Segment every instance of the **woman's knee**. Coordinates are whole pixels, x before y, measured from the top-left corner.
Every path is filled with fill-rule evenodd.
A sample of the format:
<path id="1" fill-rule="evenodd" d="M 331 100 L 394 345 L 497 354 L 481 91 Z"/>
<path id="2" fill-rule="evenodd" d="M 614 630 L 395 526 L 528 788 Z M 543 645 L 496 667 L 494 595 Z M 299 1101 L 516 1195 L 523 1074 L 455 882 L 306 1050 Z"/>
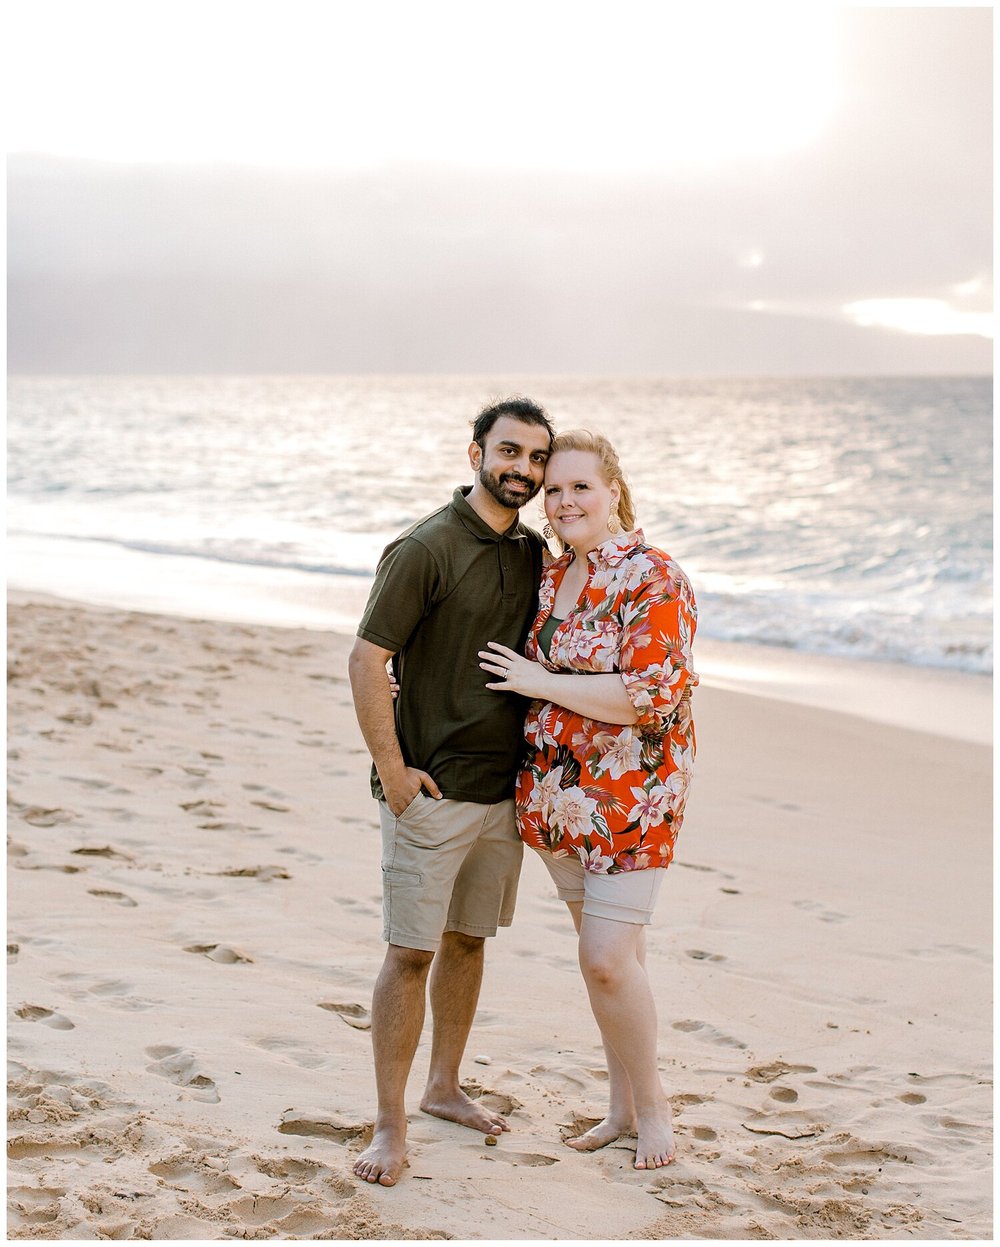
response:
<path id="1" fill-rule="evenodd" d="M 621 980 L 626 967 L 626 957 L 616 950 L 602 949 L 588 949 L 581 945 L 580 952 L 580 966 L 584 977 L 589 986 L 605 989 L 614 985 Z"/>
<path id="2" fill-rule="evenodd" d="M 621 981 L 637 963 L 637 942 L 643 929 L 630 924 L 612 923 L 608 920 L 588 918 L 581 933 L 579 948 L 579 958 L 581 970 L 588 985 L 604 989 Z"/>

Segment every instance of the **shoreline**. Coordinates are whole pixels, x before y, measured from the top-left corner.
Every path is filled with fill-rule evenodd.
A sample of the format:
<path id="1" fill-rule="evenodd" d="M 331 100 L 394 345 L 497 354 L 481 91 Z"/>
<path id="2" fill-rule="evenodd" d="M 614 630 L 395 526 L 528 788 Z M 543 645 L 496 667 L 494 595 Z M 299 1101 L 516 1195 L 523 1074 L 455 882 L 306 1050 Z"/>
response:
<path id="1" fill-rule="evenodd" d="M 991 907 L 990 752 L 982 746 L 705 683 L 695 694 L 700 754 L 685 826 L 647 942 L 659 1018 L 659 1061 L 675 1112 L 679 1158 L 663 1171 L 637 1173 L 624 1143 L 586 1156 L 563 1146 L 562 1133 L 603 1112 L 608 1085 L 567 916 L 538 861 L 525 861 L 514 925 L 490 942 L 484 983 L 463 1073 L 472 1094 L 509 1115 L 513 1131 L 490 1149 L 474 1133 L 416 1111 L 429 1048 L 425 1031 L 409 1089 L 411 1162 L 397 1188 L 367 1187 L 350 1170 L 370 1134 L 374 1102 L 368 1029 L 371 987 L 382 959 L 378 838 L 365 749 L 351 711 L 344 634 L 128 612 L 13 596 L 10 614 L 9 1056 L 11 1060 L 10 1237 L 226 1239 L 231 1237 L 506 1240 L 724 1238 L 972 1239 L 991 1236 Z"/>
<path id="2" fill-rule="evenodd" d="M 51 591 L 55 568 L 45 558 L 47 540 L 33 550 L 29 545 L 8 570 L 8 602 L 51 601 L 175 617 L 352 635 L 364 609 L 371 581 L 367 576 L 315 574 L 268 568 L 265 572 L 243 564 L 214 563 L 200 558 L 171 557 L 173 577 L 156 586 L 149 585 L 147 556 L 90 542 L 105 557 L 100 581 L 93 576 L 93 562 L 57 565 L 66 571 L 60 593 Z M 698 669 L 705 685 L 851 714 L 872 721 L 991 746 L 993 737 L 992 676 L 934 667 L 920 667 L 697 635 L 695 644 Z"/>

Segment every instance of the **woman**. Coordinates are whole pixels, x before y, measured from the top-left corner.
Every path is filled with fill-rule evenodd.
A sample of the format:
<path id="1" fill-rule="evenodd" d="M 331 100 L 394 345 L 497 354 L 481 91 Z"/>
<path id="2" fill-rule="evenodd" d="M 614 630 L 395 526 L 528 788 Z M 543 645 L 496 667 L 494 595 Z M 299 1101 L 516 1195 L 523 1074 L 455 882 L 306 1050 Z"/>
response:
<path id="1" fill-rule="evenodd" d="M 688 691 L 698 682 L 690 661 L 697 611 L 689 581 L 669 556 L 645 543 L 614 448 L 605 437 L 580 429 L 557 436 L 545 471 L 545 515 L 564 552 L 543 573 L 538 612 L 523 657 L 494 641 L 480 655 L 482 668 L 501 678 L 486 687 L 534 698 L 524 729 L 530 752 L 518 780 L 517 805 L 521 839 L 541 854 L 578 931 L 580 964 L 607 1055 L 611 1105 L 604 1120 L 567 1144 L 581 1151 L 595 1150 L 627 1134 L 638 1134 L 635 1169 L 657 1168 L 672 1161 L 675 1152 L 669 1104 L 657 1070 L 655 1006 L 645 968 L 645 931 L 680 828 L 696 746 Z"/>

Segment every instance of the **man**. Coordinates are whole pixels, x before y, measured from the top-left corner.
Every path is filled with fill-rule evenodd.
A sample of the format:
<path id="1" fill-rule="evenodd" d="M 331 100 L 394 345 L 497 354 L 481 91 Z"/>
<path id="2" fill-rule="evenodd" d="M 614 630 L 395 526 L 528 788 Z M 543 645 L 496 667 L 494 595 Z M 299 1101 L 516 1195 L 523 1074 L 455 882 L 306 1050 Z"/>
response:
<path id="1" fill-rule="evenodd" d="M 511 922 L 523 851 L 515 823 L 513 792 L 521 752 L 525 702 L 489 692 L 477 652 L 493 639 L 520 651 L 536 609 L 542 553 L 541 539 L 518 521 L 518 509 L 540 490 L 553 432 L 544 410 L 528 399 L 509 399 L 485 408 L 475 422 L 468 452 L 475 484 L 456 490 L 451 502 L 412 526 L 385 549 L 348 664 L 357 717 L 373 759 L 372 792 L 380 802 L 385 960 L 374 989 L 371 1027 L 379 1104 L 372 1143 L 357 1161 L 353 1172 L 369 1181 L 394 1186 L 404 1165 L 406 1149 L 405 1087 L 423 1024 L 428 973 L 433 1023 L 430 1069 L 421 1109 L 491 1135 L 509 1129 L 503 1118 L 470 1100 L 459 1088 L 459 1066 L 471 1027 L 481 983 L 485 938 Z M 401 688 L 394 707 L 384 669 L 390 659 Z"/>

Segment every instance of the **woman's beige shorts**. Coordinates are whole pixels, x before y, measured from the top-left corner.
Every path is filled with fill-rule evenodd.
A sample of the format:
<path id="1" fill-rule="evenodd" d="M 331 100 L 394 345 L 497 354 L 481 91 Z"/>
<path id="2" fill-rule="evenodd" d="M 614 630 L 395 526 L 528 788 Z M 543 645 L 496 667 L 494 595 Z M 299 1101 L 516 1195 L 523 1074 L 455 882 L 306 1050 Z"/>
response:
<path id="1" fill-rule="evenodd" d="M 576 854 L 558 858 L 548 851 L 535 850 L 544 863 L 556 887 L 559 898 L 565 901 L 583 902 L 583 914 L 633 924 L 646 925 L 650 923 L 658 894 L 666 868 L 654 867 L 608 875 L 587 871 Z"/>
<path id="2" fill-rule="evenodd" d="M 383 911 L 383 938 L 392 945 L 435 952 L 445 930 L 477 937 L 491 936 L 512 921 L 524 848 L 517 832 L 513 798 L 493 805 L 427 797 L 421 790 L 398 817 L 381 801 L 379 805 L 382 835 Z"/>

